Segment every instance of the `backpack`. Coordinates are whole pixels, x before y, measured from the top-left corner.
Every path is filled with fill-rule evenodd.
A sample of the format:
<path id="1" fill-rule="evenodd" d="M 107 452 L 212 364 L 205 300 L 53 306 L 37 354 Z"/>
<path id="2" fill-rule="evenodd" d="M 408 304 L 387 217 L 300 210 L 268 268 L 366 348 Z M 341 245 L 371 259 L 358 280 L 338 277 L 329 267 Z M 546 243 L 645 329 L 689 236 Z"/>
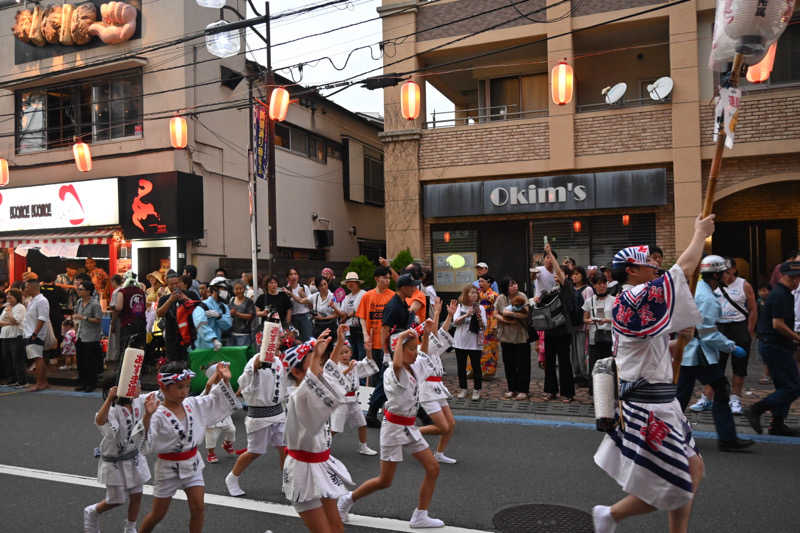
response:
<path id="1" fill-rule="evenodd" d="M 192 314 L 195 308 L 199 306 L 208 311 L 207 305 L 198 300 L 187 300 L 178 304 L 177 311 L 177 321 L 179 341 L 181 346 L 189 347 L 194 345 L 197 335 L 196 328 L 192 319 Z"/>

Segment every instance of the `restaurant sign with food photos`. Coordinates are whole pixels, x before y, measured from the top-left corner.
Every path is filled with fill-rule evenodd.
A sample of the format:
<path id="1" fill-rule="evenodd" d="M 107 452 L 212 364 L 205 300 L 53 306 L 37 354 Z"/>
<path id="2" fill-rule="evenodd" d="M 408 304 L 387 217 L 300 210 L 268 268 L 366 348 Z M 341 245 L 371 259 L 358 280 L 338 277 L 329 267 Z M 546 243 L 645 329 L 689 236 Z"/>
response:
<path id="1" fill-rule="evenodd" d="M 15 65 L 62 55 L 94 47 L 119 44 L 141 37 L 141 0 L 113 1 L 92 0 L 79 2 L 60 2 L 31 4 L 17 11 L 12 31 L 15 43 Z"/>

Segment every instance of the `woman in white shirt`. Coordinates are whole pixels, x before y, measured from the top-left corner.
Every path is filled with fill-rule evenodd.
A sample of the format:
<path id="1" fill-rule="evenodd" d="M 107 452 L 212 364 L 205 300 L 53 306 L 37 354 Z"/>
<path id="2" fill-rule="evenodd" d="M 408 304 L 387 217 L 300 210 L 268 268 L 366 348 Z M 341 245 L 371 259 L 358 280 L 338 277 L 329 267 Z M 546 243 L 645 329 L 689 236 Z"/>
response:
<path id="1" fill-rule="evenodd" d="M 460 389 L 457 394 L 457 398 L 465 398 L 467 394 L 466 362 L 469 357 L 473 371 L 474 388 L 472 394 L 472 400 L 480 400 L 481 380 L 481 367 L 480 362 L 483 340 L 482 332 L 486 326 L 486 316 L 485 311 L 479 304 L 478 288 L 470 284 L 463 288 L 453 322 L 456 327 L 453 344 L 456 351 L 459 385 Z"/>
<path id="2" fill-rule="evenodd" d="M 287 294 L 292 300 L 292 314 L 291 319 L 292 325 L 299 331 L 301 340 L 305 342 L 312 336 L 313 330 L 310 308 L 309 308 L 311 292 L 309 287 L 299 282 L 300 278 L 298 271 L 294 268 L 289 268 L 287 272 L 287 286 L 285 290 Z"/>
<path id="3" fill-rule="evenodd" d="M 337 336 L 336 333 L 338 326 L 338 318 L 342 314 L 336 302 L 334 295 L 329 289 L 328 280 L 320 275 L 315 280 L 315 284 L 318 290 L 310 299 L 314 323 L 314 337 L 318 337 L 323 330 L 331 329 L 331 336 L 335 341 Z"/>
<path id="4" fill-rule="evenodd" d="M 0 359 L 2 363 L 3 374 L 9 377 L 9 385 L 16 385 L 23 386 L 25 382 L 26 357 L 22 340 L 22 325 L 26 311 L 25 307 L 22 302 L 22 293 L 17 289 L 10 289 L 7 294 L 6 303 L 0 315 Z"/>
<path id="5" fill-rule="evenodd" d="M 608 293 L 607 280 L 602 273 L 598 272 L 593 274 L 590 280 L 593 291 L 591 297 L 585 299 L 583 307 L 584 313 L 584 322 L 589 328 L 589 371 L 590 375 L 597 360 L 612 356 L 612 327 L 613 305 L 616 298 Z M 592 389 L 592 380 L 590 377 L 589 381 L 590 393 Z"/>

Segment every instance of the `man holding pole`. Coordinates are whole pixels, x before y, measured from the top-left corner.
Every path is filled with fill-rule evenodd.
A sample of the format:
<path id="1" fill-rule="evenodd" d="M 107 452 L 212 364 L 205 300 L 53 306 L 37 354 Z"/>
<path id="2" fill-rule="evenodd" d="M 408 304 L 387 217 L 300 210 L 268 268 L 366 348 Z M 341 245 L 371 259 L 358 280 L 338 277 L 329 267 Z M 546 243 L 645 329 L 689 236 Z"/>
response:
<path id="1" fill-rule="evenodd" d="M 687 532 L 693 497 L 704 471 L 703 459 L 698 455 L 691 429 L 676 398 L 677 388 L 674 384 L 669 334 L 700 324 L 701 319 L 694 302 L 687 280 L 694 272 L 702 256 L 705 239 L 714 232 L 714 215 L 696 218 L 692 240 L 675 265 L 659 277 L 658 266 L 650 259 L 648 246 L 633 246 L 619 251 L 612 261 L 612 272 L 623 288 L 613 308 L 613 328 L 617 347 L 616 362 L 620 385 L 620 424 L 605 437 L 594 457 L 596 464 L 616 480 L 628 495 L 612 506 L 594 506 L 593 513 L 595 533 L 613 533 L 618 522 L 629 517 L 658 510 L 669 510 L 670 532 Z"/>

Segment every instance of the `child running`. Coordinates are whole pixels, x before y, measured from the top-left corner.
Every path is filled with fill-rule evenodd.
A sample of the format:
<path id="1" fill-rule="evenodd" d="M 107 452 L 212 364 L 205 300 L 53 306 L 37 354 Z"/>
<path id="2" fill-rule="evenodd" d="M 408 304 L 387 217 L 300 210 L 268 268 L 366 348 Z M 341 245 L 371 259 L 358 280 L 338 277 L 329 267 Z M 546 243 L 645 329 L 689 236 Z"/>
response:
<path id="1" fill-rule="evenodd" d="M 142 499 L 143 484 L 150 479 L 150 471 L 146 460 L 140 451 L 146 436 L 146 429 L 149 425 L 151 417 L 158 405 L 155 397 L 149 395 L 146 400 L 138 396 L 130 401 L 126 398 L 117 401 L 117 386 L 111 386 L 100 410 L 96 413 L 95 423 L 103 437 L 99 449 L 101 454 L 98 466 L 98 482 L 106 485 L 106 497 L 98 503 L 84 507 L 84 533 L 100 533 L 98 516 L 128 501 L 128 512 L 123 533 L 136 533 L 136 523 Z"/>
<path id="2" fill-rule="evenodd" d="M 144 449 L 149 453 L 158 453 L 158 458 L 155 464 L 155 480 L 152 511 L 144 518 L 141 529 L 142 533 L 150 533 L 166 514 L 172 499 L 177 490 L 181 489 L 186 493 L 190 514 L 189 533 L 201 533 L 204 521 L 204 483 L 203 472 L 204 464 L 197 452 L 198 445 L 203 436 L 205 428 L 230 415 L 237 404 L 229 383 L 231 375 L 228 365 L 217 364 L 215 374 L 211 377 L 212 386 L 209 395 L 188 398 L 191 378 L 196 374 L 177 361 L 172 361 L 161 367 L 158 376 L 160 391 L 150 394 L 162 396 L 163 400 L 153 414 Z"/>
<path id="3" fill-rule="evenodd" d="M 247 406 L 247 415 L 245 419 L 245 426 L 247 434 L 247 447 L 243 454 L 239 456 L 232 470 L 224 479 L 230 496 L 241 496 L 246 493 L 239 486 L 239 478 L 252 462 L 265 453 L 268 446 L 275 447 L 282 468 L 286 456 L 284 434 L 286 415 L 283 407 L 287 392 L 287 373 L 282 361 L 275 356 L 271 356 L 271 360 L 262 361 L 262 353 L 257 353 L 246 364 L 242 374 L 238 380 L 239 390 Z"/>
<path id="4" fill-rule="evenodd" d="M 373 456 L 379 453 L 367 446 L 367 438 L 366 421 L 358 399 L 360 379 L 376 374 L 380 370 L 372 358 L 371 351 L 367 353 L 365 358 L 360 361 L 352 361 L 352 350 L 345 338 L 348 328 L 346 324 L 339 325 L 336 345 L 331 356 L 331 360 L 336 363 L 346 382 L 346 392 L 344 400 L 332 413 L 330 421 L 331 432 L 334 436 L 347 430 L 358 428 L 358 436 L 360 443 L 358 452 L 363 455 Z"/>
<path id="5" fill-rule="evenodd" d="M 283 492 L 292 503 L 308 529 L 314 533 L 338 533 L 344 530 L 336 505 L 337 499 L 346 494 L 345 484 L 353 485 L 348 469 L 329 453 L 331 440 L 327 421 L 337 404 L 343 401 L 345 394 L 345 380 L 333 362 L 328 360 L 323 367 L 321 362 L 324 354 L 331 341 L 327 328 L 317 340 L 311 339 L 305 343 L 286 350 L 284 358 L 292 378 L 298 386 L 290 388 L 285 433 L 288 454 L 283 471 Z"/>
<path id="6" fill-rule="evenodd" d="M 438 333 L 431 333 L 429 340 L 429 350 L 420 352 L 417 359 L 423 361 L 428 368 L 429 375 L 421 384 L 420 400 L 422 407 L 434 423 L 420 428 L 420 433 L 424 435 L 441 435 L 434 457 L 438 462 L 448 464 L 456 464 L 456 460 L 444 454 L 445 450 L 454 432 L 455 420 L 447 400 L 451 396 L 443 381 L 444 372 L 441 356 L 453 343 L 453 339 L 447 332 L 450 326 L 457 307 L 457 302 L 452 299 L 447 309 L 448 315 Z M 442 299 L 436 298 L 434 305 L 433 323 L 437 325 L 442 308 Z"/>
<path id="7" fill-rule="evenodd" d="M 374 492 L 391 487 L 398 463 L 403 461 L 403 451 L 410 452 L 425 468 L 425 476 L 420 489 L 418 506 L 414 511 L 410 521 L 410 528 L 425 528 L 444 527 L 444 522 L 430 517 L 428 511 L 439 472 L 439 466 L 427 443 L 414 425 L 419 403 L 419 383 L 424 382 L 431 373 L 430 366 L 418 355 L 419 337 L 415 330 L 409 329 L 398 335 L 391 366 L 385 371 L 383 379 L 387 400 L 384 411 L 385 419 L 380 429 L 381 452 L 381 468 L 379 476 L 366 481 L 354 491 L 340 498 L 338 507 L 343 522 L 347 522 L 350 510 L 356 501 Z M 423 337 L 422 352 L 427 351 L 428 337 L 434 326 L 433 320 L 425 320 L 425 333 Z"/>
<path id="8" fill-rule="evenodd" d="M 216 446 L 221 435 L 223 439 L 222 447 L 230 456 L 235 454 L 234 444 L 236 432 L 236 428 L 230 415 L 206 428 L 205 435 L 205 443 L 207 451 L 207 463 L 218 463 L 219 460 L 215 452 Z M 207 382 L 204 390 L 203 395 L 208 395 L 212 385 L 211 379 L 216 372 L 216 364 L 212 364 L 206 371 Z"/>

